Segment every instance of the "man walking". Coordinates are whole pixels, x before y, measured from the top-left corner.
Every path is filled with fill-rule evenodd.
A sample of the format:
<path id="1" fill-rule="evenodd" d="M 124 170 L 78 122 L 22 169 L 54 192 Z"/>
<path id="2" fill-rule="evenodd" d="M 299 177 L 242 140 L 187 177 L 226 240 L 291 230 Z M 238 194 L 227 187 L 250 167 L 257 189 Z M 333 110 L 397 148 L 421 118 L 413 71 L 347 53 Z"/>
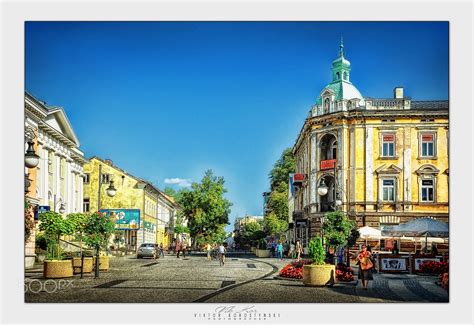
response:
<path id="1" fill-rule="evenodd" d="M 222 267 L 225 263 L 225 250 L 224 243 L 221 243 L 218 249 L 219 251 L 219 258 L 220 264 Z"/>

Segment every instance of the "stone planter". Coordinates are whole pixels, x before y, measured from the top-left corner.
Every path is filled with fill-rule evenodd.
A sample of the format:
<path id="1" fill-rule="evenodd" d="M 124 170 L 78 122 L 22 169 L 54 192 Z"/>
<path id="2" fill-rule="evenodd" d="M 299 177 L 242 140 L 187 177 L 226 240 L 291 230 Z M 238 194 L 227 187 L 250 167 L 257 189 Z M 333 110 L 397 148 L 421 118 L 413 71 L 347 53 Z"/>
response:
<path id="1" fill-rule="evenodd" d="M 256 253 L 255 251 L 256 257 L 262 258 L 266 258 L 270 257 L 270 253 L 271 253 L 270 251 L 265 249 L 266 250 L 256 249 Z"/>
<path id="2" fill-rule="evenodd" d="M 91 273 L 93 269 L 93 261 L 92 257 L 84 257 L 83 273 Z M 76 256 L 73 260 L 74 273 L 77 274 L 81 272 L 80 265 L 81 267 L 81 258 L 77 257 Z"/>
<path id="3" fill-rule="evenodd" d="M 25 255 L 25 268 L 33 268 L 35 263 L 36 255 Z"/>
<path id="4" fill-rule="evenodd" d="M 335 270 L 335 266 L 330 264 L 322 265 L 315 265 L 312 264 L 308 265 L 303 265 L 303 284 L 307 286 L 319 286 L 332 285 L 334 284 L 336 275 Z"/>
<path id="5" fill-rule="evenodd" d="M 65 278 L 73 276 L 73 269 L 72 260 L 45 260 L 43 266 L 43 278 Z"/>
<path id="6" fill-rule="evenodd" d="M 107 271 L 109 268 L 109 256 L 100 256 L 99 259 L 99 270 L 102 271 Z M 96 257 L 94 255 L 93 260 L 93 265 L 95 266 L 96 261 Z"/>

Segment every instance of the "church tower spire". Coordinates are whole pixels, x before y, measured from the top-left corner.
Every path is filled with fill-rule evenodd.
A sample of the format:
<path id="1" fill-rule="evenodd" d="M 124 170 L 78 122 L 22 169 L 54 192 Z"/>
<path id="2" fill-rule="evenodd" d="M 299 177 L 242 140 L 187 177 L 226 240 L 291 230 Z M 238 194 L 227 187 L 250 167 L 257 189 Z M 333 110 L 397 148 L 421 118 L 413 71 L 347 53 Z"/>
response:
<path id="1" fill-rule="evenodd" d="M 350 82 L 350 63 L 344 56 L 344 45 L 342 35 L 341 37 L 339 53 L 339 57 L 333 61 L 332 66 L 333 78 L 333 82 Z"/>

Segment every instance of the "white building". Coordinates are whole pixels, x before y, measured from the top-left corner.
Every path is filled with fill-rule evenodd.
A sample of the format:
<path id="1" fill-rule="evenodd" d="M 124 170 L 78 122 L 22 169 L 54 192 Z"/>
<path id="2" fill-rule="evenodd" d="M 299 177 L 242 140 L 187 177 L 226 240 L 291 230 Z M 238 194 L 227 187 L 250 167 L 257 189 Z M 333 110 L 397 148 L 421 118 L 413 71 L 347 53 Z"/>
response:
<path id="1" fill-rule="evenodd" d="M 79 150 L 80 144 L 63 108 L 54 106 L 48 106 L 44 103 L 25 91 L 25 129 L 32 129 L 36 131 L 37 141 L 36 153 L 40 158 L 39 163 L 36 169 L 35 182 L 36 202 L 38 206 L 48 206 L 51 211 L 59 212 L 63 208 L 65 214 L 83 211 L 83 165 L 87 162 L 82 151 Z"/>

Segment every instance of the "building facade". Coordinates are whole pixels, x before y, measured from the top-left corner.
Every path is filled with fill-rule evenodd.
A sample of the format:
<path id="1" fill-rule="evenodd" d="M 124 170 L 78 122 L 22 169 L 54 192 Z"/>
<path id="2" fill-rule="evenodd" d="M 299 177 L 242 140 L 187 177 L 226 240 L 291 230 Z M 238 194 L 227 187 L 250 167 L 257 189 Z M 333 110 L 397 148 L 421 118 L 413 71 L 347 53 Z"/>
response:
<path id="1" fill-rule="evenodd" d="M 68 119 L 64 109 L 60 107 L 46 105 L 46 103 L 25 92 L 24 108 L 25 112 L 25 142 L 33 141 L 35 153 L 39 156 L 39 164 L 33 168 L 25 168 L 25 199 L 32 204 L 35 216 L 39 215 L 38 210 L 46 210 L 61 212 L 65 215 L 76 212 L 82 212 L 83 204 L 82 200 L 83 172 L 83 166 L 87 161 L 79 148 L 80 144 Z M 25 253 L 34 263 L 34 251 L 35 233 L 32 234 Z"/>
<path id="2" fill-rule="evenodd" d="M 343 211 L 361 227 L 365 225 L 381 229 L 386 225 L 395 225 L 420 217 L 431 217 L 444 222 L 448 222 L 449 154 L 449 104 L 447 100 L 417 101 L 405 96 L 403 87 L 395 87 L 393 98 L 381 98 L 363 97 L 351 81 L 351 64 L 344 56 L 344 49 L 341 41 L 339 56 L 332 64 L 332 81 L 321 91 L 304 124 L 293 149 L 296 158 L 295 191 L 291 198 L 293 208 L 291 212 L 294 230 L 306 246 L 309 238 L 319 235 L 324 213 L 338 209 Z"/>
<path id="3" fill-rule="evenodd" d="M 143 243 L 163 243 L 164 246 L 168 245 L 169 239 L 169 235 L 166 231 L 173 220 L 177 210 L 176 204 L 172 201 L 162 192 L 149 182 L 133 175 L 114 165 L 111 160 L 105 160 L 98 157 L 92 157 L 89 162 L 84 167 L 85 178 L 84 185 L 84 212 L 91 212 L 106 209 L 135 209 L 140 211 L 140 224 L 125 230 L 124 233 L 125 245 L 130 250 L 135 250 Z M 110 198 L 105 192 L 111 181 L 116 189 L 116 195 Z M 99 174 L 101 175 L 100 202 L 99 207 Z"/>

